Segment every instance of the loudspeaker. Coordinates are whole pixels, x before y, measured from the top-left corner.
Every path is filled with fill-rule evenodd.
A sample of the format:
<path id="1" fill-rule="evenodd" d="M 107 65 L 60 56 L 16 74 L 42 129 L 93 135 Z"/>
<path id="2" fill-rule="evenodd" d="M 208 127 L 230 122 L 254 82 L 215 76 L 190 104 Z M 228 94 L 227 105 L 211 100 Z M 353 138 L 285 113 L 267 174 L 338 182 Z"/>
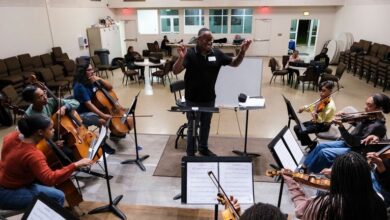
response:
<path id="1" fill-rule="evenodd" d="M 242 93 L 240 93 L 238 97 L 238 101 L 241 102 L 246 102 L 247 97 L 248 96 Z"/>

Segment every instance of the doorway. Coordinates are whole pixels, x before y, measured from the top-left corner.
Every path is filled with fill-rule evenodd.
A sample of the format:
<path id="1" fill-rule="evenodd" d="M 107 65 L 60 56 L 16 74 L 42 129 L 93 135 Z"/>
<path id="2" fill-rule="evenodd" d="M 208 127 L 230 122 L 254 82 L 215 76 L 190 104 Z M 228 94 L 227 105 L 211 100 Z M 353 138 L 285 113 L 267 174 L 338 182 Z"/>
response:
<path id="1" fill-rule="evenodd" d="M 257 19 L 256 18 L 255 23 L 254 32 L 255 30 L 254 38 L 254 42 L 252 48 L 254 48 L 253 52 L 254 51 L 256 51 L 254 55 L 257 56 L 269 56 L 270 44 L 271 33 L 272 21 L 271 19 Z"/>
<path id="2" fill-rule="evenodd" d="M 319 28 L 319 19 L 292 19 L 290 29 L 290 38 L 288 47 L 290 53 L 293 50 L 298 49 L 302 55 L 306 55 L 310 57 L 313 57 L 315 53 L 315 48 L 317 40 L 317 36 Z"/>

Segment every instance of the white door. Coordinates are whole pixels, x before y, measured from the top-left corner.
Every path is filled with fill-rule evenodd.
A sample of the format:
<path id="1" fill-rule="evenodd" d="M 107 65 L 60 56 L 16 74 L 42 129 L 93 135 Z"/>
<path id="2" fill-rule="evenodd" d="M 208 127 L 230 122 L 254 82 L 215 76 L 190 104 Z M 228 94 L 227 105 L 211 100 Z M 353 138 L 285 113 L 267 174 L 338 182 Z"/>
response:
<path id="1" fill-rule="evenodd" d="M 253 47 L 254 55 L 259 56 L 268 56 L 269 54 L 270 43 L 271 35 L 272 20 L 270 19 L 256 19 L 254 28 L 255 30 Z"/>
<path id="2" fill-rule="evenodd" d="M 127 54 L 127 49 L 129 46 L 133 46 L 134 50 L 140 52 L 140 53 L 143 51 L 139 51 L 137 40 L 138 41 L 137 37 L 138 35 L 137 23 L 136 20 L 126 20 L 125 23 L 125 36 L 126 48 L 126 52 Z"/>

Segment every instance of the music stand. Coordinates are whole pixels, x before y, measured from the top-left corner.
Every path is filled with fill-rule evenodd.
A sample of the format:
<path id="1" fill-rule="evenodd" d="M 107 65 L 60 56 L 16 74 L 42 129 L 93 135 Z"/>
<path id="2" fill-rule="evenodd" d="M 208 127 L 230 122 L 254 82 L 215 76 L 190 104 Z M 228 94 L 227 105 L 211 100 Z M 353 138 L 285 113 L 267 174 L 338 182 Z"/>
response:
<path id="1" fill-rule="evenodd" d="M 260 109 L 265 107 L 264 105 L 254 106 L 240 105 L 240 102 L 239 104 L 239 110 L 245 110 L 246 112 L 246 117 L 245 130 L 244 147 L 244 151 L 234 150 L 232 152 L 240 156 L 245 156 L 258 157 L 262 155 L 255 153 L 248 153 L 247 150 L 247 140 L 249 119 L 249 110 L 251 110 Z M 261 99 L 261 97 L 251 97 L 253 98 L 248 97 L 247 100 L 248 102 L 249 100 L 250 99 Z"/>
<path id="2" fill-rule="evenodd" d="M 138 152 L 140 147 L 138 144 L 136 126 L 135 111 L 138 98 L 138 97 L 140 93 L 139 91 L 138 93 L 134 98 L 132 105 L 128 111 L 127 115 L 128 115 L 131 114 L 133 118 L 134 128 L 134 135 L 135 145 L 136 155 L 136 159 L 129 159 L 121 162 L 121 164 L 132 164 L 134 163 L 139 166 L 139 167 L 142 171 L 146 171 L 146 169 L 142 162 L 143 161 L 149 157 L 149 155 L 145 155 L 141 157 L 139 156 L 139 152 Z M 127 119 L 127 116 L 126 115 L 125 120 Z"/>
<path id="3" fill-rule="evenodd" d="M 285 126 L 275 137 L 269 144 L 268 147 L 275 160 L 278 165 L 272 165 L 273 168 L 279 169 L 284 168 L 288 168 L 293 170 L 298 167 L 299 163 L 303 161 L 304 155 L 298 144 L 287 126 Z M 283 192 L 284 180 L 285 179 L 281 178 L 281 182 L 278 199 L 278 206 L 280 209 L 282 194 Z M 295 144 L 293 141 L 295 140 Z"/>
<path id="4" fill-rule="evenodd" d="M 197 107 L 179 106 L 172 106 L 170 110 L 167 111 L 176 112 L 181 112 L 185 113 L 189 112 L 189 113 L 193 114 L 193 134 L 191 138 L 193 138 L 194 150 L 198 149 L 197 148 L 197 132 L 196 113 L 199 112 L 203 112 L 218 113 L 219 111 L 219 109 L 215 107 Z M 173 197 L 173 200 L 177 200 L 180 199 L 182 194 L 180 193 Z M 186 137 L 189 138 L 191 137 Z"/>
<path id="5" fill-rule="evenodd" d="M 112 197 L 110 185 L 110 181 L 108 173 L 107 160 L 106 161 L 105 151 L 102 145 L 105 141 L 107 137 L 107 127 L 102 125 L 101 130 L 99 136 L 99 140 L 101 140 L 97 142 L 97 144 L 103 151 L 103 160 L 106 179 L 107 188 L 109 199 L 109 204 L 94 209 L 88 212 L 88 214 L 93 214 L 105 212 L 111 212 L 117 216 L 121 219 L 126 219 L 126 217 L 124 214 L 117 206 L 120 201 L 123 197 L 123 195 L 118 196 L 113 200 L 112 201 Z M 96 153 L 98 149 L 94 148 L 92 154 L 93 157 L 95 151 Z M 107 124 L 109 124 L 111 120 L 108 120 Z M 101 139 L 103 136 L 102 141 Z"/>
<path id="6" fill-rule="evenodd" d="M 292 106 L 290 101 L 283 95 L 282 95 L 286 104 L 289 119 L 288 120 L 288 126 L 286 127 L 290 128 L 290 124 L 291 120 L 294 120 L 295 122 L 299 127 L 302 132 L 305 132 L 307 130 L 305 126 L 301 123 L 293 107 Z"/>

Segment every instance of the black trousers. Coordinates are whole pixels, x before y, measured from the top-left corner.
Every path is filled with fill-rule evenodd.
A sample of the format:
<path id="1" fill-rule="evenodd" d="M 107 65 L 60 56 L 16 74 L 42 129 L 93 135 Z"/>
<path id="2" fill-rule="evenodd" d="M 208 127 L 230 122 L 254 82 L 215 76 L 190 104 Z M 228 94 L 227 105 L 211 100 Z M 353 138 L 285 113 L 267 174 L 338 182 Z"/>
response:
<path id="1" fill-rule="evenodd" d="M 300 141 L 303 146 L 313 144 L 313 141 L 310 139 L 309 134 L 314 133 L 325 132 L 329 130 L 330 126 L 330 124 L 326 123 L 318 123 L 310 121 L 308 121 L 303 123 L 303 124 L 306 128 L 306 130 L 304 133 L 297 124 L 296 126 L 295 124 L 294 129 L 295 133 L 297 137 Z"/>

